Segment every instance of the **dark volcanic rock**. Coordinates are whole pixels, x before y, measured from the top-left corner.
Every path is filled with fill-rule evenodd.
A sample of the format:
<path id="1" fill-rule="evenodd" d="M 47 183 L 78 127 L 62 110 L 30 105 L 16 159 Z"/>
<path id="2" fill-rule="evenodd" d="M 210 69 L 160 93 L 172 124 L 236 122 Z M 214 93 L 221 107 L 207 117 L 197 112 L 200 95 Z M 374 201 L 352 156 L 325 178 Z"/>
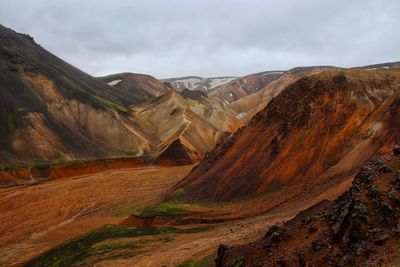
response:
<path id="1" fill-rule="evenodd" d="M 216 267 L 218 267 L 222 266 L 222 261 L 224 257 L 226 252 L 228 249 L 228 247 L 222 244 L 220 244 L 218 248 L 217 256 L 216 260 L 215 258 Z"/>
<path id="2" fill-rule="evenodd" d="M 308 233 L 312 234 L 313 233 L 317 231 L 317 228 L 311 226 L 308 230 Z"/>
<path id="3" fill-rule="evenodd" d="M 274 225 L 268 230 L 263 239 L 250 246 L 231 247 L 220 259 L 220 266 L 228 266 L 232 259 L 242 257 L 245 266 L 396 266 L 396 262 L 400 259 L 398 245 L 400 241 L 400 172 L 400 159 L 394 156 L 391 160 L 378 158 L 360 169 L 359 173 L 355 176 L 352 187 L 340 196 L 328 207 L 313 216 L 305 216 L 301 219 L 296 217 L 282 226 Z M 389 169 L 394 172 L 382 171 L 382 168 Z"/>
<path id="4" fill-rule="evenodd" d="M 395 156 L 399 156 L 400 154 L 400 146 L 396 146 L 393 150 L 393 152 Z"/>
<path id="5" fill-rule="evenodd" d="M 319 251 L 322 247 L 322 242 L 319 240 L 314 240 L 312 243 L 312 250 L 315 251 Z"/>

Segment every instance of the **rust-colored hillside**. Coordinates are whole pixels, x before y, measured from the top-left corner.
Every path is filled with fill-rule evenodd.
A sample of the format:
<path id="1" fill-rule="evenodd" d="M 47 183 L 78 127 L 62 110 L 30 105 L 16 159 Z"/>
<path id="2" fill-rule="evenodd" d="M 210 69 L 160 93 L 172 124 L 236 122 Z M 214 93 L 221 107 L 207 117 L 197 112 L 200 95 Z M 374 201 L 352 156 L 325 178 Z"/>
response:
<path id="1" fill-rule="evenodd" d="M 400 258 L 400 249 L 398 245 L 400 241 L 399 229 L 400 209 L 400 148 L 396 146 L 392 153 L 388 153 L 383 157 L 376 158 L 363 167 L 354 179 L 352 187 L 334 201 L 324 201 L 300 213 L 296 217 L 282 225 L 275 225 L 270 228 L 262 239 L 247 245 L 232 247 L 221 245 L 218 252 L 217 266 L 274 266 L 398 266 Z"/>
<path id="2" fill-rule="evenodd" d="M 339 181 L 349 177 L 378 151 L 382 151 L 400 140 L 400 115 L 400 72 L 393 70 L 359 70 L 333 69 L 301 79 L 287 87 L 284 91 L 270 102 L 267 107 L 256 115 L 249 124 L 230 137 L 222 141 L 176 188 L 182 188 L 187 198 L 226 201 L 250 196 L 274 192 L 276 197 L 287 199 L 325 183 Z"/>

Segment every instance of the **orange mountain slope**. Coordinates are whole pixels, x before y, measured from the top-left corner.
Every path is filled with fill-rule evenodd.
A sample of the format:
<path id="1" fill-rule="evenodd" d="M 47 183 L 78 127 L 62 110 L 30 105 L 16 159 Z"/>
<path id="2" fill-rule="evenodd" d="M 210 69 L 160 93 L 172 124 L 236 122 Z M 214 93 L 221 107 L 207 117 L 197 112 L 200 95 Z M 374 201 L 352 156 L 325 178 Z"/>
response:
<path id="1" fill-rule="evenodd" d="M 400 122 L 400 72 L 396 70 L 357 70 L 336 69 L 324 71 L 319 74 L 303 78 L 290 85 L 250 121 L 248 125 L 224 140 L 182 181 L 174 188 L 182 188 L 187 197 L 208 200 L 230 200 L 274 191 L 277 197 L 289 198 L 293 196 L 327 181 L 339 180 L 350 175 L 379 150 L 384 151 L 386 147 L 400 140 L 400 132 L 398 126 Z"/>

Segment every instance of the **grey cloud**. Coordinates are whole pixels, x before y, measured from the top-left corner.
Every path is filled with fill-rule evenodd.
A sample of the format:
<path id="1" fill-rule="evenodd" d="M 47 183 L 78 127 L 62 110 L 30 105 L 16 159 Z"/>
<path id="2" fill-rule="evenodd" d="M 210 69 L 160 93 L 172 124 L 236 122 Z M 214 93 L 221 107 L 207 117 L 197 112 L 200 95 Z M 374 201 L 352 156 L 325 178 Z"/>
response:
<path id="1" fill-rule="evenodd" d="M 214 76 L 219 75 L 241 75 L 265 70 L 286 69 L 300 65 L 324 65 L 353 66 L 386 61 L 400 60 L 400 37 L 397 33 L 400 23 L 400 18 L 397 13 L 400 9 L 400 2 L 396 0 L 356 0 L 352 1 L 294 0 L 269 1 L 265 0 L 219 0 L 188 1 L 182 0 L 140 0 L 132 1 L 124 0 L 70 1 L 32 0 L 1 0 L 0 5 L 0 23 L 21 32 L 29 33 L 44 47 L 69 62 L 94 75 L 101 75 L 125 71 L 148 73 L 160 78 L 173 76 L 190 75 Z"/>

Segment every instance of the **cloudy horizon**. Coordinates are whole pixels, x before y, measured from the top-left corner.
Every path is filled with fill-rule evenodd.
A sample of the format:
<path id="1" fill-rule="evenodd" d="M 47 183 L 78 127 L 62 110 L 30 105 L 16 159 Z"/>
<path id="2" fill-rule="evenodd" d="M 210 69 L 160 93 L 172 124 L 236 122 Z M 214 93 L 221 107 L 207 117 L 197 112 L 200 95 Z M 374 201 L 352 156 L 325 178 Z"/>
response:
<path id="1" fill-rule="evenodd" d="M 294 0 L 266 1 L 258 0 L 242 1 L 232 0 L 210 1 L 157 0 L 139 1 L 118 0 L 112 1 L 97 1 L 3 0 L 0 4 L 0 24 L 33 36 L 38 43 L 59 57 L 93 75 L 97 76 L 120 72 L 133 72 L 150 74 L 158 78 L 178 77 L 189 75 L 196 75 L 205 77 L 218 76 L 237 76 L 269 70 L 283 70 L 298 66 L 331 65 L 346 67 L 367 65 L 376 63 L 400 60 L 400 38 L 396 32 L 400 28 L 399 1 L 367 0 L 346 1 Z"/>

